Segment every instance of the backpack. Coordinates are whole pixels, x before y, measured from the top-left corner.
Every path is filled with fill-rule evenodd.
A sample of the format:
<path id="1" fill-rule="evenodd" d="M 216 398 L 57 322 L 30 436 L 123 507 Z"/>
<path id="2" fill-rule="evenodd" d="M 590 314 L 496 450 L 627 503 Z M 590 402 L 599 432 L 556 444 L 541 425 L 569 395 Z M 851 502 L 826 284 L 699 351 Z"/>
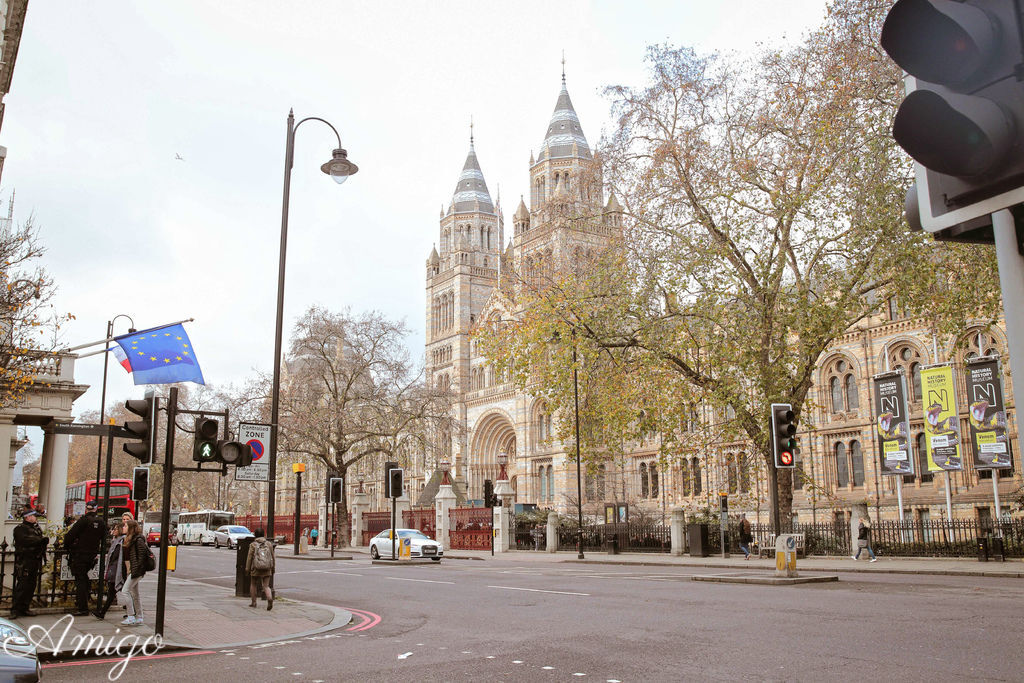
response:
<path id="1" fill-rule="evenodd" d="M 156 568 L 156 560 L 154 555 L 151 549 L 150 550 L 147 545 L 146 550 L 146 554 L 143 558 L 143 567 L 145 572 L 154 571 Z"/>
<path id="2" fill-rule="evenodd" d="M 261 543 L 256 543 L 251 567 L 253 571 L 260 571 L 271 570 L 273 567 L 273 561 L 272 550 L 269 543 L 265 542 Z"/>

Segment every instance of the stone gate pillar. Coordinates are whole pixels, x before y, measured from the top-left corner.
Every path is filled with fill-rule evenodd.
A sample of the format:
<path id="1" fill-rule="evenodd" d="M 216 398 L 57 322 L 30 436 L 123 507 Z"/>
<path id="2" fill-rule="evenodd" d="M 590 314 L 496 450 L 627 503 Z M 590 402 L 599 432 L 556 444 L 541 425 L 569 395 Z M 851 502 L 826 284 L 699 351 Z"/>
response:
<path id="1" fill-rule="evenodd" d="M 547 552 L 554 553 L 557 551 L 558 543 L 558 531 L 557 527 L 558 517 L 557 512 L 551 511 L 548 516 L 547 525 Z"/>
<path id="2" fill-rule="evenodd" d="M 360 487 L 353 496 L 351 515 L 352 519 L 351 524 L 351 547 L 359 547 L 363 545 L 362 537 L 365 525 L 363 515 L 369 508 L 369 496 L 362 489 L 362 481 L 360 481 Z"/>
<path id="3" fill-rule="evenodd" d="M 670 525 L 671 551 L 671 555 L 676 556 L 680 556 L 684 554 L 685 550 L 685 511 L 681 509 L 672 510 Z"/>
<path id="4" fill-rule="evenodd" d="M 441 462 L 442 477 L 438 492 L 435 496 L 435 538 L 446 551 L 451 549 L 450 538 L 450 510 L 455 504 L 457 498 L 452 486 L 448 462 Z"/>
<path id="5" fill-rule="evenodd" d="M 405 528 L 403 517 L 404 513 L 405 512 L 411 509 L 411 502 L 406 492 L 402 492 L 404 493 L 395 501 L 396 505 L 396 509 L 395 513 L 396 517 L 395 523 L 397 528 Z"/>

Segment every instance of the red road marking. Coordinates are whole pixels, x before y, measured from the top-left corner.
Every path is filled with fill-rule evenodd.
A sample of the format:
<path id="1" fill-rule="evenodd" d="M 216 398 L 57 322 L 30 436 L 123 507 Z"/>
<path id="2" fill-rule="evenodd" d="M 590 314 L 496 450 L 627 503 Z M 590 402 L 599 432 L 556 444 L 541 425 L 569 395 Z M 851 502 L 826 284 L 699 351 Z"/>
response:
<path id="1" fill-rule="evenodd" d="M 50 668 L 85 665 L 96 664 L 108 664 L 114 661 L 120 661 L 121 658 L 112 656 L 111 658 L 48 663 L 42 664 L 42 668 Z M 132 661 L 137 661 L 167 658 L 202 655 L 215 654 L 215 651 L 190 651 L 184 652 L 158 654 L 146 656 L 140 656 L 132 657 Z"/>
<path id="2" fill-rule="evenodd" d="M 382 620 L 381 616 L 371 612 L 346 607 L 342 609 L 345 609 L 362 618 L 362 622 L 346 629 L 348 631 L 362 631 L 367 630 L 377 625 Z"/>

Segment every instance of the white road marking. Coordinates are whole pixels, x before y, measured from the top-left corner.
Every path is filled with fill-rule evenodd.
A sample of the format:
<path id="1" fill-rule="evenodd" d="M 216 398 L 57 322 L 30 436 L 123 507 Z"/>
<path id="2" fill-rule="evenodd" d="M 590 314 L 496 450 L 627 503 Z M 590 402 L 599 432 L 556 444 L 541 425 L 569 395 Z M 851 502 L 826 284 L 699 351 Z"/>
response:
<path id="1" fill-rule="evenodd" d="M 244 660 L 248 660 L 251 658 L 249 657 L 242 657 L 239 659 Z"/>
<path id="2" fill-rule="evenodd" d="M 402 660 L 406 659 L 407 658 L 413 654 L 414 653 L 410 651 L 397 656 L 397 659 Z"/>
<path id="3" fill-rule="evenodd" d="M 542 666 L 544 667 L 540 667 L 544 670 L 552 670 L 555 668 L 551 666 Z"/>
<path id="4" fill-rule="evenodd" d="M 471 651 L 462 651 L 462 654 L 471 654 Z"/>
<path id="5" fill-rule="evenodd" d="M 275 666 L 275 669 L 281 670 L 285 668 L 284 666 Z"/>
<path id="6" fill-rule="evenodd" d="M 497 586 L 486 586 L 490 588 L 535 592 L 554 594 L 584 596 L 588 596 L 591 594 L 575 592 L 557 591 L 525 588 L 519 587 Z"/>
<path id="7" fill-rule="evenodd" d="M 486 656 L 486 659 L 495 659 L 495 656 Z"/>
<path id="8" fill-rule="evenodd" d="M 421 643 L 417 643 L 416 645 L 418 646 L 422 646 L 425 644 Z"/>
<path id="9" fill-rule="evenodd" d="M 521 664 L 524 662 L 521 660 L 513 660 L 512 663 L 515 664 Z"/>
<path id="10" fill-rule="evenodd" d="M 609 679 L 605 682 L 608 683 L 620 683 L 622 682 L 617 679 Z"/>
<path id="11" fill-rule="evenodd" d="M 586 673 L 582 673 L 576 672 L 577 673 L 573 673 L 573 676 L 579 677 L 583 677 L 587 675 Z"/>
<path id="12" fill-rule="evenodd" d="M 422 582 L 440 584 L 447 584 L 454 585 L 455 582 L 447 581 L 428 580 L 422 579 L 407 578 L 397 577 L 384 577 L 390 580 L 397 580 L 417 582 Z"/>

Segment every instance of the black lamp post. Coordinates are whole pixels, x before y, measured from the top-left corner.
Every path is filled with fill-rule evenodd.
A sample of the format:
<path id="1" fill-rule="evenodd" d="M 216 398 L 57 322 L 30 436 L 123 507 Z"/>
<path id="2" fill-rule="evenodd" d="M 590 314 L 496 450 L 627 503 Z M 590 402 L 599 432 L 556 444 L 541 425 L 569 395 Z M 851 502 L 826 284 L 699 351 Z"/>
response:
<path id="1" fill-rule="evenodd" d="M 576 447 L 577 493 L 578 521 L 577 541 L 578 543 L 578 559 L 584 559 L 583 546 L 583 525 L 582 502 L 581 465 L 580 438 L 579 411 L 578 389 L 577 356 L 575 338 L 575 333 L 573 330 L 573 368 L 575 425 Z"/>
<path id="2" fill-rule="evenodd" d="M 314 120 L 326 124 L 336 134 L 337 146 L 332 153 L 332 159 L 321 165 L 321 170 L 339 184 L 343 183 L 358 171 L 358 167 L 347 159 L 347 151 L 341 147 L 340 136 L 334 126 L 325 120 L 317 117 L 307 117 L 295 123 L 293 111 L 290 110 L 287 122 L 287 131 L 280 241 L 278 281 L 271 409 L 271 421 L 272 427 L 269 446 L 269 480 L 267 522 L 272 539 L 275 532 L 276 462 L 279 419 L 280 369 L 281 363 L 285 272 L 291 172 L 293 165 L 295 135 L 297 128 L 307 121 Z"/>

